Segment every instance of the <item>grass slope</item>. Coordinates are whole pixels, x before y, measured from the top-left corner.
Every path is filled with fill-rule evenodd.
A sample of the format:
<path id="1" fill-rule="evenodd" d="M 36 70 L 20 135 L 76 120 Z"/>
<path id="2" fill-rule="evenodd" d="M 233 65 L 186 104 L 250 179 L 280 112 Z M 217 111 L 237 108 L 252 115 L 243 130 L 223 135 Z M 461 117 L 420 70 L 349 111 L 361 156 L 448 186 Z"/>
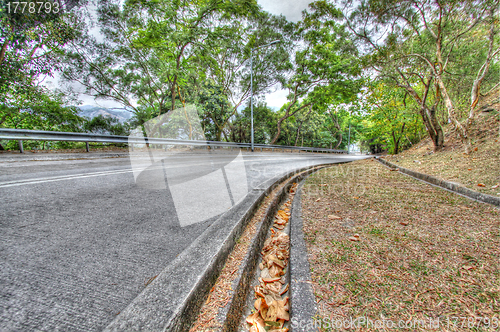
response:
<path id="1" fill-rule="evenodd" d="M 492 331 L 500 329 L 500 211 L 491 205 L 479 203 L 426 184 L 396 172 L 391 171 L 374 160 L 364 160 L 323 170 L 309 177 L 304 187 L 302 216 L 312 275 L 312 283 L 319 309 L 318 319 L 328 319 L 319 331 L 336 331 L 341 329 L 332 326 L 331 322 L 343 324 L 355 331 L 391 330 L 390 324 L 406 324 L 404 330 L 475 331 Z"/>
<path id="2" fill-rule="evenodd" d="M 429 139 L 424 140 L 412 148 L 397 155 L 382 156 L 387 160 L 398 165 L 423 173 L 435 176 L 442 179 L 458 183 L 471 189 L 495 196 L 500 195 L 500 186 L 496 186 L 500 183 L 500 121 L 498 115 L 481 115 L 472 128 L 471 132 L 473 139 L 473 152 L 468 155 L 464 154 L 464 149 L 456 133 L 447 128 L 445 139 L 445 147 L 442 152 L 433 153 L 433 146 Z"/>

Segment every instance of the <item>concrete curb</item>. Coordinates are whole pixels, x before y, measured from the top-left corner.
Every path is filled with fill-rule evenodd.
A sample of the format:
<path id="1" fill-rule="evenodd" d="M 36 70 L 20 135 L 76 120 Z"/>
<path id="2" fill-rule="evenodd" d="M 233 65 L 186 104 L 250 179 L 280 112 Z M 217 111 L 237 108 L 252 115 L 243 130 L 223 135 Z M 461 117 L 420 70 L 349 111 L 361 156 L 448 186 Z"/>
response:
<path id="1" fill-rule="evenodd" d="M 375 157 L 375 159 L 384 165 L 391 168 L 396 169 L 400 172 L 410 176 L 414 178 L 442 188 L 452 192 L 480 202 L 491 204 L 500 207 L 500 198 L 478 192 L 468 188 L 459 185 L 455 183 L 439 179 L 435 177 L 398 166 L 380 158 L 381 157 Z"/>
<path id="2" fill-rule="evenodd" d="M 314 165 L 290 172 L 283 176 L 277 176 L 254 189 L 239 203 L 219 218 L 210 226 L 185 250 L 157 276 L 153 282 L 147 287 L 106 327 L 105 331 L 187 331 L 197 316 L 200 308 L 224 266 L 226 259 L 230 253 L 239 237 L 261 202 L 277 185 L 295 174 L 321 165 Z"/>
<path id="3" fill-rule="evenodd" d="M 286 197 L 293 183 L 299 182 L 310 174 L 324 167 L 325 166 L 318 166 L 311 169 L 309 169 L 290 178 L 273 199 L 266 210 L 264 216 L 257 226 L 256 233 L 252 239 L 251 244 L 239 269 L 236 278 L 233 283 L 232 287 L 234 290 L 232 297 L 228 305 L 222 309 L 218 316 L 219 319 L 224 322 L 223 332 L 233 332 L 238 331 L 241 321 L 244 320 L 243 314 L 248 303 L 248 298 L 251 284 L 254 282 L 257 265 L 263 245 L 268 236 L 271 227 L 276 213 L 280 205 Z"/>
<path id="4" fill-rule="evenodd" d="M 291 249 L 290 250 L 290 300 L 291 329 L 295 332 L 309 332 L 313 330 L 314 322 L 313 318 L 317 312 L 317 306 L 313 290 L 311 284 L 310 266 L 308 261 L 306 244 L 304 239 L 303 228 L 301 198 L 302 190 L 305 180 L 304 178 L 299 185 L 291 207 L 290 232 Z"/>

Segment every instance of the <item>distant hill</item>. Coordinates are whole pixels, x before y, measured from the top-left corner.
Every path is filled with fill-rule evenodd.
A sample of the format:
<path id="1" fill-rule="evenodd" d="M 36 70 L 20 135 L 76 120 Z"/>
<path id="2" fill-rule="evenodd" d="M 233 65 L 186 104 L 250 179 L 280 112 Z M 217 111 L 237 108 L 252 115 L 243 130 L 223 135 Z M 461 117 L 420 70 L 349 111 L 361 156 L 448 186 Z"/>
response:
<path id="1" fill-rule="evenodd" d="M 80 110 L 79 115 L 87 118 L 91 119 L 100 115 L 106 117 L 110 117 L 118 119 L 122 123 L 128 121 L 133 116 L 132 112 L 128 111 L 124 108 L 105 108 L 96 106 L 88 105 L 84 105 L 82 106 L 77 106 Z"/>

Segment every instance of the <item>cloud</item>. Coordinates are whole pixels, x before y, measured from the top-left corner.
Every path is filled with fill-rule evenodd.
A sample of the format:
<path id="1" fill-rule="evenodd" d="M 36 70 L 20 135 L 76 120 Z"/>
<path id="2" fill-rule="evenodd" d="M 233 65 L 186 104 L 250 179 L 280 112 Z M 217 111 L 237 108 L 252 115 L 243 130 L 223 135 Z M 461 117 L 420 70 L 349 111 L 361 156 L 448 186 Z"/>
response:
<path id="1" fill-rule="evenodd" d="M 289 21 L 298 22 L 302 17 L 301 12 L 305 9 L 307 9 L 309 3 L 314 2 L 310 0 L 292 0 L 294 1 L 286 0 L 258 0 L 257 2 L 262 6 L 264 10 L 276 15 L 283 14 Z"/>

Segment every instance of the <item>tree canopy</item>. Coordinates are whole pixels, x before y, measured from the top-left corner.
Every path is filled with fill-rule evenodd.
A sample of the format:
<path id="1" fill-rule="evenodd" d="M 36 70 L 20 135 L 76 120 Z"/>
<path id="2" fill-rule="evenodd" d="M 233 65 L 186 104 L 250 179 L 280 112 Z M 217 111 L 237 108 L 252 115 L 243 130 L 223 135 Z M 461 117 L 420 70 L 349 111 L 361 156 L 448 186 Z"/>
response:
<path id="1" fill-rule="evenodd" d="M 138 126 L 180 107 L 195 105 L 207 139 L 246 142 L 250 140 L 250 95 L 254 95 L 256 141 L 262 143 L 347 148 L 349 138 L 363 148 L 397 153 L 428 135 L 438 151 L 445 144 L 444 127 L 449 123 L 462 138 L 466 152 L 471 151 L 470 127 L 480 110 L 497 101 L 500 90 L 500 66 L 499 1 L 374 0 L 357 2 L 319 0 L 310 3 L 297 24 L 265 11 L 253 0 L 154 0 L 121 0 L 83 1 L 46 13 L 10 12 L 11 0 L 0 2 L 0 127 L 78 131 L 113 130 L 125 134 L 127 126 L 120 129 L 109 119 L 84 119 L 79 116 L 76 87 L 83 88 L 84 93 L 95 98 L 113 100 L 134 113 L 129 126 Z M 279 107 L 267 107 L 262 97 L 277 89 L 287 90 L 287 101 Z M 55 92 L 43 83 L 49 77 L 58 78 L 61 84 Z M 56 1 L 44 0 L 42 6 L 55 6 Z"/>

